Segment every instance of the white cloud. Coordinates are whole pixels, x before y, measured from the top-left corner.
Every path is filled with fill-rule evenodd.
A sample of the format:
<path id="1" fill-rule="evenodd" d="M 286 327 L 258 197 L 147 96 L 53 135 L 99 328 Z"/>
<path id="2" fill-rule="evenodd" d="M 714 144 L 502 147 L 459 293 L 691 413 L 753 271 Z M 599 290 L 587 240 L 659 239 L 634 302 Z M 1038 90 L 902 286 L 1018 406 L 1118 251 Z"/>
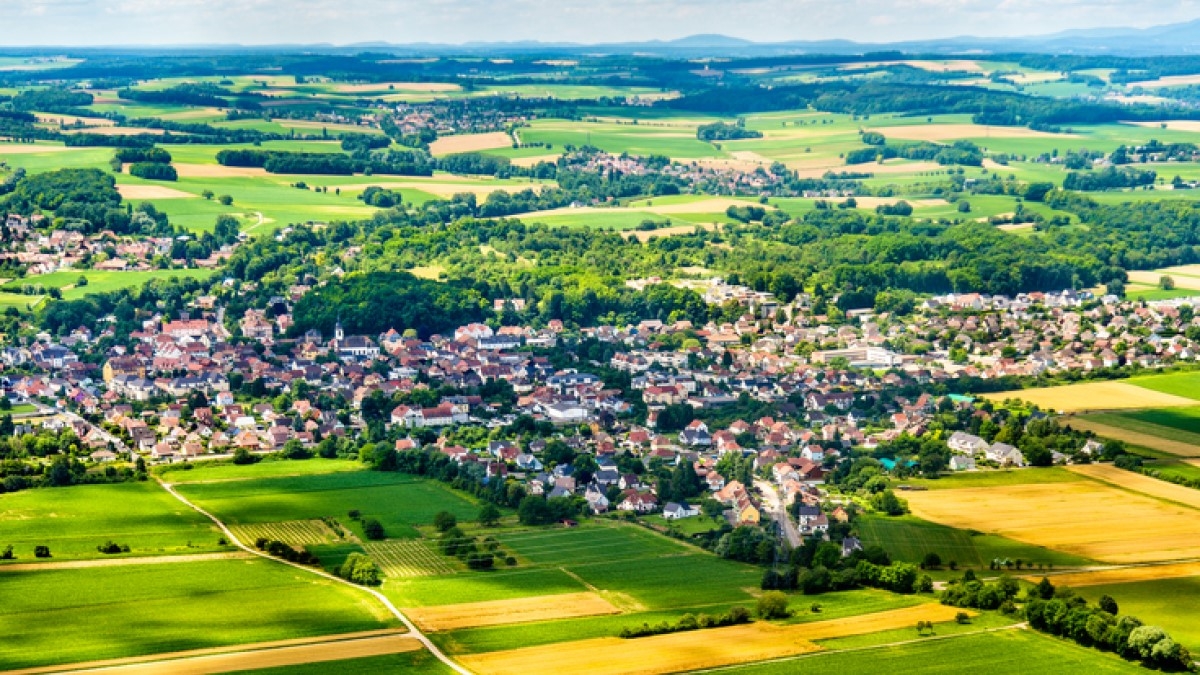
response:
<path id="1" fill-rule="evenodd" d="M 992 36 L 1021 35 L 1100 26 L 1145 26 L 1194 19 L 1200 12 L 1200 0 L 910 0 L 423 0 L 5 0 L 0 0 L 0 44 L 242 43 L 247 44 L 383 41 L 399 43 L 535 40 L 552 41 L 604 42 L 675 38 L 698 33 L 719 33 L 761 41 L 804 40 L 843 38 L 864 41 L 887 41 L 968 35 Z"/>

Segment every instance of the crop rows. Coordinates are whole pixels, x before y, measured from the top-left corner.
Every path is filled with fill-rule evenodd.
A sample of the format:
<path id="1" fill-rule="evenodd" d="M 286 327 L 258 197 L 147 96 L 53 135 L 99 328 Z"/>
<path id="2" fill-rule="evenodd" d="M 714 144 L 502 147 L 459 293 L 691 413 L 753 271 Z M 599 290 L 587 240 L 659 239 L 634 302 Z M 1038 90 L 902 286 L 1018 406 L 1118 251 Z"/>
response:
<path id="1" fill-rule="evenodd" d="M 234 533 L 243 543 L 251 544 L 260 537 L 283 542 L 293 546 L 304 545 L 315 545 L 331 543 L 334 537 L 324 523 L 319 520 L 300 520 L 273 523 L 251 524 L 246 524 L 230 526 Z"/>
<path id="2" fill-rule="evenodd" d="M 380 567 L 386 576 L 396 578 L 427 576 L 454 573 L 454 569 L 446 558 L 433 551 L 421 541 L 413 540 L 394 540 L 381 543 L 365 543 L 364 548 Z"/>

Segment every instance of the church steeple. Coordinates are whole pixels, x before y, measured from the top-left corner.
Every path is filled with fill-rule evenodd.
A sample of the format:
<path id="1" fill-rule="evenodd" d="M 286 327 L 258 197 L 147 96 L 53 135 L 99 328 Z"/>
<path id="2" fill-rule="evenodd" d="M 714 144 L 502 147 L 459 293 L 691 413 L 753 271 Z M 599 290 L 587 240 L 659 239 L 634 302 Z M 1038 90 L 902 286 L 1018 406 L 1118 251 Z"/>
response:
<path id="1" fill-rule="evenodd" d="M 339 342 L 344 341 L 344 331 L 339 317 L 335 326 L 335 340 Z"/>

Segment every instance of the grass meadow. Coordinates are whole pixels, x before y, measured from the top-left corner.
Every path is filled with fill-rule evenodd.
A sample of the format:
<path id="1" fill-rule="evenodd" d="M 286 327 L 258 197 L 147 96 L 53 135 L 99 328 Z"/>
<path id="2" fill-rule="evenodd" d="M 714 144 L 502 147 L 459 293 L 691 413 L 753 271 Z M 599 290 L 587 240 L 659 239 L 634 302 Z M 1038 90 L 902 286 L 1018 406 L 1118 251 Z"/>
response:
<path id="1" fill-rule="evenodd" d="M 157 466 L 151 469 L 169 483 L 179 483 L 210 482 L 293 476 L 351 472 L 363 471 L 363 464 L 355 460 L 333 459 L 313 459 L 300 461 L 276 460 L 267 458 L 260 462 L 246 465 L 236 465 L 229 462 L 209 461 L 186 463 L 177 463 Z"/>
<path id="2" fill-rule="evenodd" d="M 1128 382 L 1139 387 L 1163 393 L 1189 398 L 1200 401 L 1200 371 L 1190 371 L 1131 378 Z"/>
<path id="3" fill-rule="evenodd" d="M 903 484 L 929 490 L 942 490 L 979 487 L 992 487 L 1073 482 L 1081 480 L 1077 475 L 1058 467 L 1010 469 L 971 472 L 961 472 L 943 476 L 935 479 L 911 478 L 905 480 Z"/>
<path id="4" fill-rule="evenodd" d="M 166 269 L 168 270 L 122 271 L 68 270 L 18 279 L 6 284 L 0 288 L 13 293 L 20 293 L 27 286 L 44 289 L 57 288 L 62 289 L 63 300 L 74 300 L 94 294 L 106 293 L 140 286 L 147 282 L 154 280 L 185 279 L 204 279 L 213 275 L 213 270 L 201 269 Z M 82 277 L 88 282 L 83 285 L 77 284 Z"/>
<path id="5" fill-rule="evenodd" d="M 29 490 L 0 495 L 0 547 L 12 545 L 20 563 L 36 562 L 32 549 L 39 544 L 49 546 L 54 560 L 64 560 L 195 553 L 222 550 L 218 545 L 219 533 L 209 520 L 189 509 L 154 483 L 135 483 L 105 484 Z M 96 547 L 110 540 L 130 547 L 130 553 L 113 556 L 99 553 Z"/>

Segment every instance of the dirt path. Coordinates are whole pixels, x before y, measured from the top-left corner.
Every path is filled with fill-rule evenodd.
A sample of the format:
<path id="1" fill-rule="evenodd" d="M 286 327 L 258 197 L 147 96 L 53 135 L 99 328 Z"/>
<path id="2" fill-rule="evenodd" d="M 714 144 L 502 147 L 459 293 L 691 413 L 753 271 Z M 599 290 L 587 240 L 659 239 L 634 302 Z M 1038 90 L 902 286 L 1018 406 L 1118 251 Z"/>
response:
<path id="1" fill-rule="evenodd" d="M 243 559 L 252 558 L 250 554 L 241 551 L 237 552 L 221 552 L 202 554 L 172 555 L 66 561 L 37 563 L 21 563 L 0 565 L 0 573 L 55 570 L 121 566 L 197 562 L 216 560 Z"/>
<path id="2" fill-rule="evenodd" d="M 1190 444 L 1153 435 L 1112 426 L 1095 421 L 1076 417 L 1070 417 L 1066 421 L 1072 428 L 1091 432 L 1131 444 L 1145 447 L 1180 457 L 1200 457 L 1200 446 Z"/>
<path id="3" fill-rule="evenodd" d="M 156 481 L 170 494 L 185 505 L 208 518 L 221 529 L 230 542 L 247 552 L 259 557 L 292 567 L 299 570 L 342 584 L 374 596 L 391 614 L 405 625 L 411 638 L 421 643 L 435 657 L 452 670 L 462 675 L 472 675 L 470 671 L 450 659 L 406 616 L 385 596 L 376 590 L 358 585 L 323 571 L 270 556 L 247 546 L 239 540 L 233 532 L 218 518 L 192 502 L 178 492 L 169 484 L 156 477 Z"/>
<path id="4" fill-rule="evenodd" d="M 323 636 L 226 647 L 209 648 L 122 659 L 113 659 L 9 671 L 5 675 L 38 675 L 63 672 L 100 671 L 107 673 L 144 674 L 169 672 L 174 675 L 185 674 L 217 673 L 319 662 L 420 650 L 420 643 L 407 633 L 392 629 L 352 633 L 335 636 Z"/>

